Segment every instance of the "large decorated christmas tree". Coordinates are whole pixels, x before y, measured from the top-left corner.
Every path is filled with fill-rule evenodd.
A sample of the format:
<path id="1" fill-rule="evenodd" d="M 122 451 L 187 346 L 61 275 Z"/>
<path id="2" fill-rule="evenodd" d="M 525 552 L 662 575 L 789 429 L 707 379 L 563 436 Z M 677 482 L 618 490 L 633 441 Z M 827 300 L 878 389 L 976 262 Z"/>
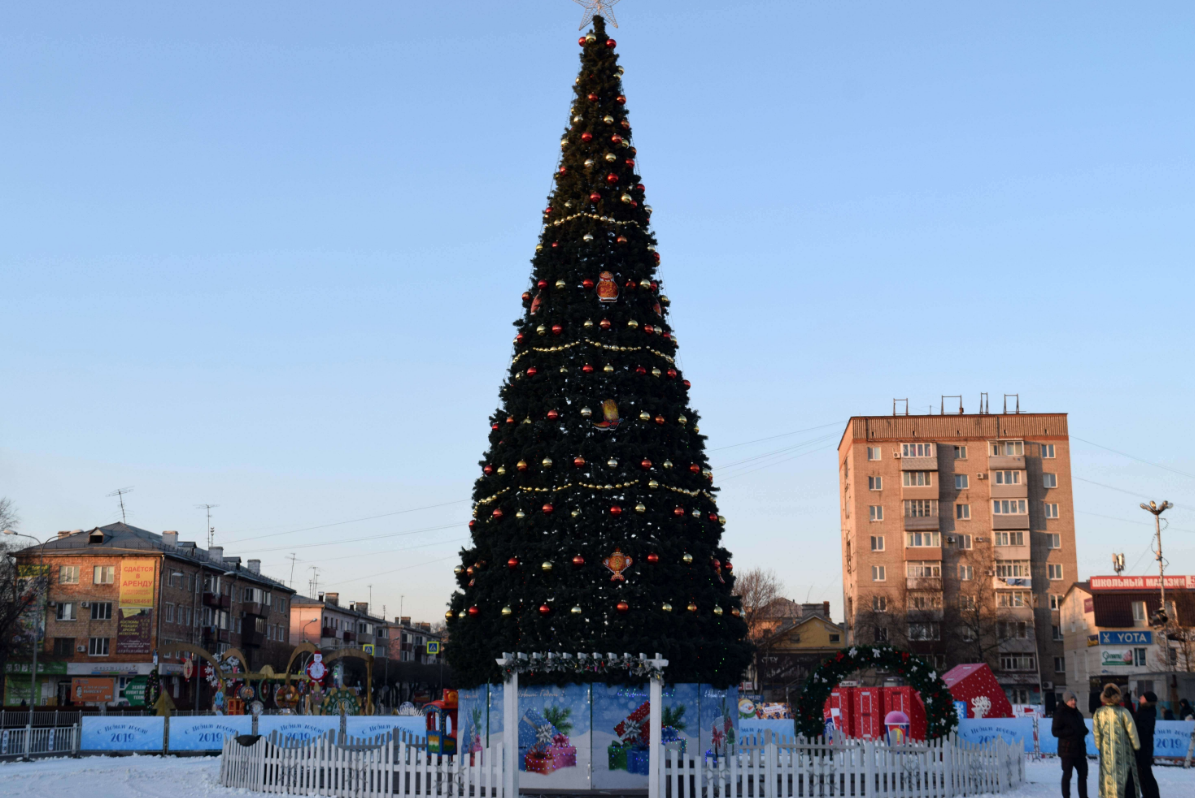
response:
<path id="1" fill-rule="evenodd" d="M 719 515 L 698 415 L 689 405 L 689 384 L 676 361 L 678 342 L 669 321 L 669 303 L 657 276 L 660 260 L 641 181 L 615 47 L 601 16 L 594 16 L 592 30 L 580 39 L 581 65 L 557 173 L 543 221 L 508 374 L 500 392 L 501 406 L 491 417 L 489 444 L 474 491 L 473 546 L 463 550 L 449 612 L 446 654 L 461 687 L 501 680 L 495 660 L 503 651 L 663 654 L 669 661 L 668 680 L 728 686 L 738 680 L 750 658 L 728 551 L 720 545 L 725 519 Z M 588 676 L 605 682 L 627 679 L 625 670 Z M 578 679 L 556 673 L 544 679 Z"/>

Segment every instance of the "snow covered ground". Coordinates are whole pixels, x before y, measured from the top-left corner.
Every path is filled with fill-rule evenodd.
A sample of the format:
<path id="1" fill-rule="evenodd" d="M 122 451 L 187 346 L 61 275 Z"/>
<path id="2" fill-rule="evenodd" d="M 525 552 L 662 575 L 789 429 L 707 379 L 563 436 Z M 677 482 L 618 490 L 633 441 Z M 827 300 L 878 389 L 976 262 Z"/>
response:
<path id="1" fill-rule="evenodd" d="M 222 788 L 218 785 L 219 762 L 218 758 L 166 758 L 154 756 L 133 756 L 129 757 L 90 757 L 78 759 L 52 759 L 26 763 L 0 763 L 0 796 L 19 796 L 23 798 L 62 798 L 67 795 L 82 798 L 207 798 L 211 796 L 244 796 L 250 793 Z M 1029 783 L 1011 795 L 1017 798 L 1052 798 L 1060 795 L 1060 767 L 1056 759 L 1028 764 L 1027 770 Z M 1187 770 L 1170 767 L 1154 767 L 1161 795 L 1167 798 L 1195 798 L 1195 769 Z M 1089 798 L 1098 797 L 1093 768 L 1089 768 Z M 1072 784 L 1072 796 L 1077 794 Z"/>

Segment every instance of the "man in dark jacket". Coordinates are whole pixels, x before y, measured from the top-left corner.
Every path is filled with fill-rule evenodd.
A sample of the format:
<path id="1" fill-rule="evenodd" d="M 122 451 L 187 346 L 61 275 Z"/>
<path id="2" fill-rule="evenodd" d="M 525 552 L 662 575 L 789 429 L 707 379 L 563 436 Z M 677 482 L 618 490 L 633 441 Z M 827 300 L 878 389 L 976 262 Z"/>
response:
<path id="1" fill-rule="evenodd" d="M 1074 693 L 1066 691 L 1063 697 L 1063 704 L 1057 707 L 1053 715 L 1052 730 L 1053 735 L 1058 738 L 1058 755 L 1061 761 L 1063 774 L 1061 785 L 1063 798 L 1070 798 L 1070 786 L 1073 771 L 1077 776 L 1078 792 L 1079 798 L 1088 798 L 1087 788 L 1088 766 L 1085 740 L 1088 730 L 1084 719 L 1077 707 L 1077 698 Z"/>
<path id="2" fill-rule="evenodd" d="M 1145 691 L 1139 698 L 1139 706 L 1134 716 L 1141 745 L 1136 753 L 1138 780 L 1143 798 L 1159 798 L 1159 788 L 1152 771 L 1157 697 L 1152 691 Z"/>

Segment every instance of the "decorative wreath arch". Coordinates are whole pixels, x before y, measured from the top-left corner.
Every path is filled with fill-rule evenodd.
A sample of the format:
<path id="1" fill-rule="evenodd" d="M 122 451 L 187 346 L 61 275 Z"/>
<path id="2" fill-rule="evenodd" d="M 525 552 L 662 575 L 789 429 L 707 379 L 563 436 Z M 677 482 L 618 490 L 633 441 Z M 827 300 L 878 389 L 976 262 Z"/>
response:
<path id="1" fill-rule="evenodd" d="M 857 645 L 824 661 L 808 678 L 798 703 L 795 725 L 797 733 L 809 738 L 821 736 L 825 733 L 824 706 L 832 691 L 841 681 L 855 671 L 872 668 L 900 673 L 921 696 L 926 709 L 928 738 L 933 739 L 948 735 L 957 727 L 958 721 L 951 693 L 941 678 L 927 662 L 906 651 L 887 646 Z"/>

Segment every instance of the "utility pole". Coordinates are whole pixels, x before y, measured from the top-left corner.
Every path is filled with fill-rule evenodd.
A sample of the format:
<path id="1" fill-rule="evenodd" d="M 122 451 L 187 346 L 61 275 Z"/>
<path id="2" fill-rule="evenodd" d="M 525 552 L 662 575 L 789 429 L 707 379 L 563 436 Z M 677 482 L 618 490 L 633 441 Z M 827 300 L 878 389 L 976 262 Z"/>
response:
<path id="1" fill-rule="evenodd" d="M 214 542 L 214 528 L 212 528 L 210 521 L 210 510 L 217 507 L 220 505 L 212 504 L 198 504 L 194 506 L 198 509 L 203 509 L 206 511 L 207 523 L 207 543 L 209 550 Z"/>
<path id="2" fill-rule="evenodd" d="M 1141 502 L 1140 507 L 1155 516 L 1156 538 L 1156 557 L 1159 567 L 1161 604 L 1158 612 L 1155 616 L 1156 624 L 1164 628 L 1169 620 L 1166 609 L 1164 574 L 1165 561 L 1163 555 L 1160 522 L 1161 513 L 1174 506 L 1169 501 L 1163 501 L 1159 506 L 1155 501 L 1151 501 L 1147 504 Z"/>
<path id="3" fill-rule="evenodd" d="M 292 562 L 292 566 L 290 574 L 290 578 L 288 582 L 288 587 L 291 587 L 293 590 L 293 575 L 296 559 L 296 554 L 291 552 L 289 558 Z"/>
<path id="4" fill-rule="evenodd" d="M 122 523 L 127 523 L 126 510 L 123 500 L 123 495 L 132 492 L 133 488 L 132 486 L 118 489 L 108 494 L 109 497 L 118 497 L 122 515 Z"/>

